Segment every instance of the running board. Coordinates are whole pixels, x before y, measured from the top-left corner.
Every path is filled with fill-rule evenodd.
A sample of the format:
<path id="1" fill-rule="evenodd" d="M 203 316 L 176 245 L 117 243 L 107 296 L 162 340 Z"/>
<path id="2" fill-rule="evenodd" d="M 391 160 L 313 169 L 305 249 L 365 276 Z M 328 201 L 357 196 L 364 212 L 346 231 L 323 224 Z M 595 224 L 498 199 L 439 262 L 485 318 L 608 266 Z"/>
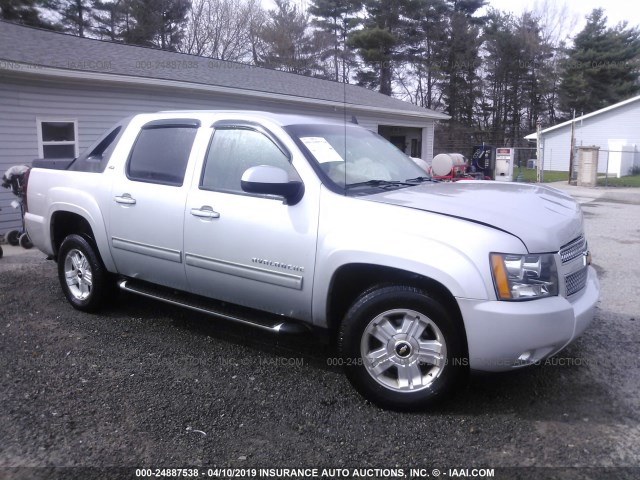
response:
<path id="1" fill-rule="evenodd" d="M 297 334 L 310 332 L 309 328 L 303 324 L 287 317 L 231 304 L 223 303 L 203 297 L 177 291 L 138 280 L 124 279 L 118 282 L 120 289 L 128 292 L 157 300 L 238 323 L 275 333 Z"/>

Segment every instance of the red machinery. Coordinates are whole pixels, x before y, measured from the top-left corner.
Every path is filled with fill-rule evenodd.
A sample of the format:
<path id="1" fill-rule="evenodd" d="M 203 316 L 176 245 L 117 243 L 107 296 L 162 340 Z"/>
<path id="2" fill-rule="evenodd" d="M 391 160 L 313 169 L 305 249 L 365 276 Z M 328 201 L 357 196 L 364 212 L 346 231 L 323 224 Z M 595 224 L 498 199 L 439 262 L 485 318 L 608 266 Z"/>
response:
<path id="1" fill-rule="evenodd" d="M 434 179 L 446 181 L 473 180 L 477 180 L 490 179 L 481 172 L 468 172 L 468 160 L 461 154 L 453 153 L 447 154 L 438 154 L 432 160 L 430 172 Z"/>

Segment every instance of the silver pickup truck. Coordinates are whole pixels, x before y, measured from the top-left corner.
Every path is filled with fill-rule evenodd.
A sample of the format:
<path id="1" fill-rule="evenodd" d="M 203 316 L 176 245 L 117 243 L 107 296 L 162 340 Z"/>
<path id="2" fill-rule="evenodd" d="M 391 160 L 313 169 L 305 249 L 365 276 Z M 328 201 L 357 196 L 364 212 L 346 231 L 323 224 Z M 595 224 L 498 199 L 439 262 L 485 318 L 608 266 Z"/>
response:
<path id="1" fill-rule="evenodd" d="M 280 333 L 309 329 L 326 333 L 336 344 L 349 380 L 362 395 L 381 406 L 398 409 L 424 408 L 445 397 L 471 370 L 503 371 L 533 364 L 559 352 L 583 332 L 593 319 L 600 288 L 583 231 L 583 218 L 579 205 L 564 193 L 543 186 L 481 181 L 437 183 L 386 140 L 361 127 L 309 117 L 233 111 L 191 111 L 142 114 L 124 120 L 63 169 L 34 167 L 28 175 L 25 224 L 34 245 L 57 261 L 60 283 L 67 300 L 78 310 L 94 311 L 108 304 L 113 294 L 120 289 Z"/>

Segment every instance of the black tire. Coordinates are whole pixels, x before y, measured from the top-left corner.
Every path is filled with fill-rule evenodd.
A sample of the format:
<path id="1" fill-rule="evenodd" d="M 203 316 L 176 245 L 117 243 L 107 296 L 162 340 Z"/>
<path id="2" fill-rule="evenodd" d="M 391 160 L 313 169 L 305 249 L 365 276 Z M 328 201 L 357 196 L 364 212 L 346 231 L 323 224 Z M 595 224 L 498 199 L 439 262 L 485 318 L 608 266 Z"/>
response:
<path id="1" fill-rule="evenodd" d="M 397 285 L 375 287 L 366 291 L 356 300 L 347 313 L 341 326 L 338 347 L 347 377 L 357 391 L 367 399 L 381 407 L 397 410 L 422 410 L 434 405 L 448 396 L 466 376 L 468 369 L 463 338 L 464 333 L 444 307 L 426 292 L 412 287 Z M 367 352 L 377 360 L 368 360 Z"/>
<path id="2" fill-rule="evenodd" d="M 66 237 L 61 246 L 58 253 L 58 276 L 64 294 L 71 305 L 76 309 L 87 312 L 94 312 L 99 310 L 115 297 L 116 287 L 114 278 L 105 268 L 97 249 L 91 240 L 79 235 L 74 234 Z M 76 277 L 71 277 L 76 281 L 70 286 L 66 280 L 68 273 Z M 90 276 L 90 285 L 86 283 L 88 272 Z"/>
<path id="3" fill-rule="evenodd" d="M 17 246 L 19 245 L 19 241 L 20 233 L 18 230 L 11 230 L 5 234 L 5 238 L 8 244 L 12 246 Z"/>
<path id="4" fill-rule="evenodd" d="M 1 246 L 0 247 L 0 258 L 4 257 L 3 256 L 3 250 Z"/>
<path id="5" fill-rule="evenodd" d="M 20 235 L 19 240 L 19 244 L 22 248 L 26 249 L 30 249 L 34 246 L 33 245 L 27 233 L 24 233 Z"/>

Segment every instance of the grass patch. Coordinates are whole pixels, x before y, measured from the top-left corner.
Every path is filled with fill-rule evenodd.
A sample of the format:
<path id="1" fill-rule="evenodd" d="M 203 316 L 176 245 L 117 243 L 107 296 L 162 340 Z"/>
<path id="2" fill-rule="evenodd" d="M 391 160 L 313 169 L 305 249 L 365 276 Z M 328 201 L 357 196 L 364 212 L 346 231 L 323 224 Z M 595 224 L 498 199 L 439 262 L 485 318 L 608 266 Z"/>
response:
<path id="1" fill-rule="evenodd" d="M 636 187 L 640 188 L 640 173 L 632 175 L 626 176 L 619 178 L 609 177 L 605 186 L 605 178 L 599 173 L 597 184 L 599 186 L 622 187 Z M 544 170 L 544 183 L 563 181 L 568 182 L 568 172 L 564 171 L 550 171 Z M 521 172 L 523 176 L 523 182 L 528 183 L 536 183 L 537 179 L 537 173 L 536 169 L 532 169 L 522 168 Z M 519 172 L 517 167 L 514 170 L 513 176 L 514 182 Z"/>
<path id="2" fill-rule="evenodd" d="M 564 171 L 550 171 L 544 170 L 544 183 L 560 181 L 568 181 L 568 172 Z M 535 183 L 537 180 L 537 169 L 530 169 L 522 168 L 523 182 L 530 183 Z M 517 168 L 514 168 L 514 181 L 517 176 L 519 172 Z"/>
<path id="3" fill-rule="evenodd" d="M 636 175 L 624 176 L 620 178 L 610 177 L 605 181 L 605 177 L 599 177 L 597 184 L 599 186 L 604 186 L 627 187 L 640 187 L 640 174 Z"/>

